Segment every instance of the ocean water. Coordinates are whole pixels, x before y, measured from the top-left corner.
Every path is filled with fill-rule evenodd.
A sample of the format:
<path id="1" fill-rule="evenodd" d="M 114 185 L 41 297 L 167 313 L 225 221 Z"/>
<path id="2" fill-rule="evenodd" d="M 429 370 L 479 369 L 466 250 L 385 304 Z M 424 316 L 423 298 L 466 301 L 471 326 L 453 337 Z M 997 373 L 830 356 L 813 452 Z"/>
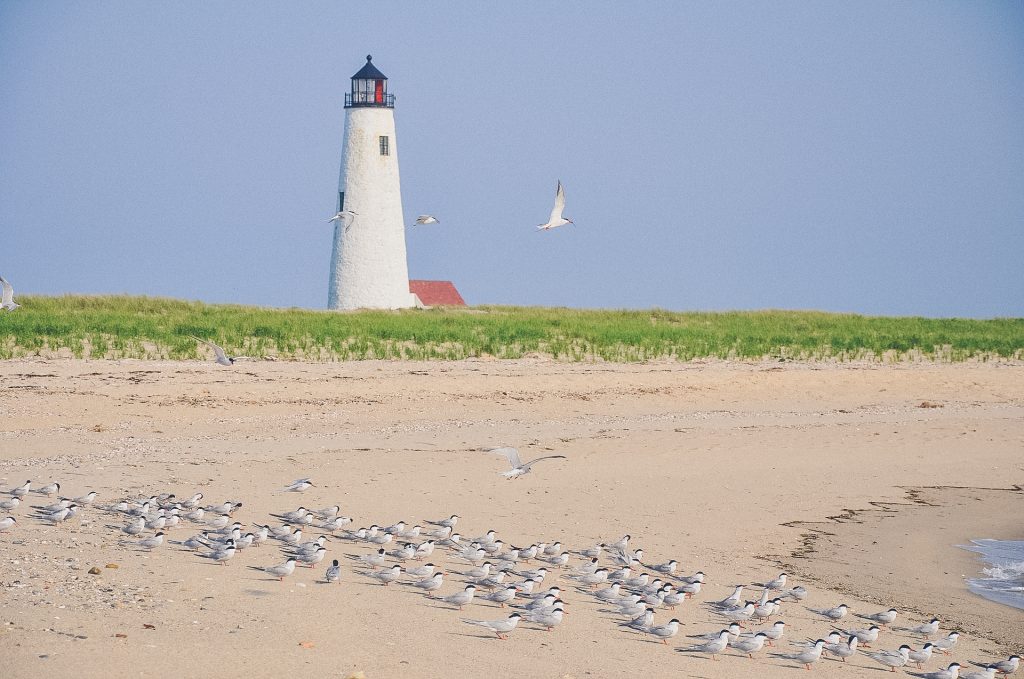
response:
<path id="1" fill-rule="evenodd" d="M 1024 541 L 1014 541 L 987 539 L 972 540 L 971 546 L 963 546 L 964 549 L 980 554 L 986 563 L 981 572 L 981 577 L 969 579 L 967 584 L 971 591 L 990 600 L 1024 610 Z"/>

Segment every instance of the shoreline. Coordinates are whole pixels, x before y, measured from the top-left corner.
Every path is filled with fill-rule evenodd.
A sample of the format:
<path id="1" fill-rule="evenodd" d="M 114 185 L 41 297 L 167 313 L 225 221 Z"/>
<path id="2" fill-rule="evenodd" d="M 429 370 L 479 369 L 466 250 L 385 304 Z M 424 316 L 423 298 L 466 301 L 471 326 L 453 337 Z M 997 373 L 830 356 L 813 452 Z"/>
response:
<path id="1" fill-rule="evenodd" d="M 933 615 L 942 618 L 943 628 L 982 637 L 1009 649 L 1024 639 L 1024 611 L 986 598 L 970 590 L 966 581 L 980 576 L 985 563 L 981 555 L 962 548 L 977 538 L 1021 539 L 1020 516 L 1024 516 L 1024 488 L 1018 485 L 1003 488 L 943 487 L 905 487 L 902 501 L 871 502 L 868 508 L 848 510 L 819 522 L 796 522 L 788 524 L 803 531 L 800 544 L 780 565 L 839 592 L 927 617 Z M 941 575 L 936 571 L 925 585 L 919 579 L 929 563 L 941 564 Z M 888 572 L 884 584 L 877 582 L 878 572 Z"/>

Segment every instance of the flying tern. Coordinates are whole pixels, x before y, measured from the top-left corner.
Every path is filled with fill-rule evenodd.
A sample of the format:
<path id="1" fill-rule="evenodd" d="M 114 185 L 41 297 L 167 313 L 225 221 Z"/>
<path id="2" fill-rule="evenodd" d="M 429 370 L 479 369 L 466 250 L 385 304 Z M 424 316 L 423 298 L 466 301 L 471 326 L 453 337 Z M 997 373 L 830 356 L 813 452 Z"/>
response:
<path id="1" fill-rule="evenodd" d="M 555 202 L 547 222 L 537 226 L 537 231 L 544 231 L 574 223 L 573 220 L 564 217 L 563 214 L 565 206 L 565 198 L 564 189 L 559 179 L 557 184 Z"/>
<path id="2" fill-rule="evenodd" d="M 515 479 L 530 472 L 533 464 L 546 459 L 565 459 L 565 455 L 557 455 L 545 456 L 537 458 L 525 463 L 521 459 L 517 449 L 512 447 L 498 447 L 494 448 L 484 449 L 488 452 L 500 455 L 506 458 L 510 464 L 511 468 L 509 471 L 501 472 L 501 475 L 510 480 Z"/>

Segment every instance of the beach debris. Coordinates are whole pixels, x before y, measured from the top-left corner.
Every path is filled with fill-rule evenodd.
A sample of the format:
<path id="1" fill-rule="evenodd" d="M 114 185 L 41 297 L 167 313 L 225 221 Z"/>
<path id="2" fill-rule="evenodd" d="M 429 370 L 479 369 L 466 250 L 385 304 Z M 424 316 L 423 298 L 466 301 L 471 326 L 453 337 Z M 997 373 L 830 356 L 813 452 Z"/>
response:
<path id="1" fill-rule="evenodd" d="M 89 574 L 94 575 L 98 575 L 101 573 L 101 569 L 99 567 L 93 566 L 88 571 Z"/>

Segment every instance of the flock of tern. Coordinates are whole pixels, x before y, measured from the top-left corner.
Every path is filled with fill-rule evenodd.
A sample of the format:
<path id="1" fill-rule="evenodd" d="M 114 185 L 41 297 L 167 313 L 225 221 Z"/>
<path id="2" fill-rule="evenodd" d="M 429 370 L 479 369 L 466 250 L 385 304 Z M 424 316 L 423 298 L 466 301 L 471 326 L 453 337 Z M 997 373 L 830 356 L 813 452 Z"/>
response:
<path id="1" fill-rule="evenodd" d="M 126 548 L 149 551 L 174 547 L 227 567 L 242 552 L 277 544 L 283 560 L 255 559 L 247 567 L 280 582 L 302 569 L 327 565 L 321 582 L 340 583 L 345 570 L 365 584 L 404 587 L 457 611 L 508 609 L 508 614 L 460 618 L 463 623 L 505 640 L 524 624 L 550 632 L 563 625 L 570 590 L 590 600 L 615 630 L 666 645 L 677 636 L 689 601 L 700 596 L 707 581 L 704 572 L 684 573 L 675 559 L 654 564 L 627 534 L 616 541 L 572 550 L 557 540 L 539 540 L 520 547 L 504 541 L 493 529 L 470 539 L 458 533 L 459 515 L 412 524 L 402 521 L 353 529 L 338 505 L 320 509 L 296 508 L 270 514 L 269 520 L 246 524 L 236 518 L 244 503 L 232 500 L 206 505 L 201 491 L 182 499 L 169 492 L 100 505 L 95 490 L 77 497 L 60 497 L 61 485 L 55 482 L 36 488 L 30 481 L 0 494 L 0 508 L 11 514 L 0 520 L 0 532 L 18 531 L 17 511 L 41 524 L 69 526 L 84 512 L 103 512 L 114 520 L 105 524 Z M 901 614 L 895 608 L 851 616 L 850 606 L 805 607 L 828 630 L 821 638 L 791 641 L 791 651 L 782 648 L 787 623 L 778 619 L 784 607 L 802 605 L 812 594 L 802 585 L 791 586 L 789 574 L 783 573 L 761 584 L 758 598 L 744 598 L 751 585 L 739 583 L 725 599 L 704 602 L 705 616 L 719 622 L 720 627 L 696 636 L 675 650 L 688 656 L 702 656 L 715 660 L 726 654 L 753 659 L 775 647 L 774 657 L 809 670 L 827 656 L 842 662 L 861 655 L 882 669 L 917 668 L 910 674 L 927 679 L 990 679 L 1018 671 L 1020 655 L 979 665 L 980 669 L 962 674 L 960 662 L 925 672 L 925 664 L 954 652 L 960 634 L 941 631 L 939 618 L 904 627 L 894 626 Z M 507 457 L 512 469 L 502 475 L 512 480 L 530 471 L 530 466 L 550 455 L 523 464 L 514 448 L 483 449 Z M 303 477 L 279 489 L 283 493 L 303 493 L 317 484 Z M 898 633 L 905 642 L 891 650 L 884 648 Z M 30 504 L 41 497 L 57 498 L 55 502 Z M 173 531 L 182 539 L 168 539 Z"/>
<path id="2" fill-rule="evenodd" d="M 565 195 L 563 187 L 559 179 L 556 189 L 555 201 L 547 222 L 536 227 L 538 231 L 546 231 L 570 224 L 574 224 L 573 220 L 563 216 L 565 205 Z M 351 227 L 359 214 L 350 210 L 341 210 L 328 220 L 329 223 L 337 222 L 347 232 Z M 423 214 L 418 216 L 412 226 L 439 224 L 440 220 L 433 215 Z"/>

